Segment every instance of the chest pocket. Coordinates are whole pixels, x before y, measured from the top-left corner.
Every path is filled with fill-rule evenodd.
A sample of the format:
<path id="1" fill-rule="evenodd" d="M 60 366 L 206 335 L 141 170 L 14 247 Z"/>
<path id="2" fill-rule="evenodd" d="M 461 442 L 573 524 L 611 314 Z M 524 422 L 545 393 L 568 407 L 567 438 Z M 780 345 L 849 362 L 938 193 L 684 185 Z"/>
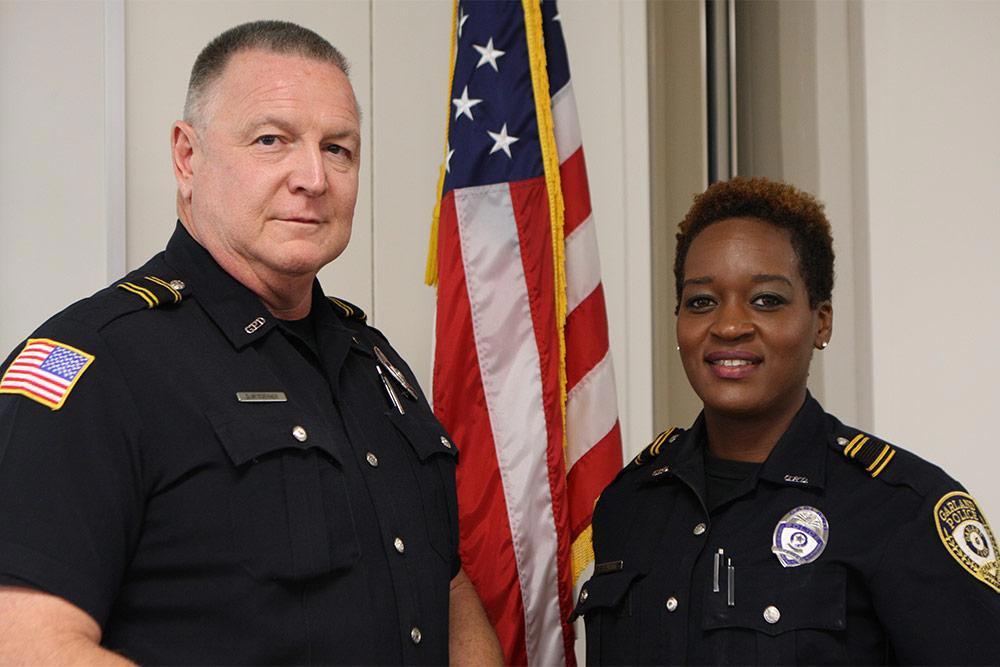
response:
<path id="1" fill-rule="evenodd" d="M 749 630 L 754 633 L 758 664 L 842 662 L 848 659 L 844 634 L 846 627 L 846 572 L 836 566 L 818 567 L 807 565 L 794 568 L 767 567 L 735 569 L 734 606 L 728 606 L 724 587 L 721 593 L 706 592 L 702 628 L 707 631 L 728 629 Z"/>
<path id="2" fill-rule="evenodd" d="M 624 570 L 616 572 L 595 575 L 583 586 L 571 618 L 583 616 L 585 620 L 586 632 L 587 664 L 628 664 L 637 662 L 636 648 L 640 643 L 634 596 L 636 586 L 643 576 L 641 572 Z"/>
<path id="3" fill-rule="evenodd" d="M 419 487 L 429 541 L 434 550 L 447 562 L 453 561 L 457 550 L 458 530 L 457 503 L 455 485 L 455 472 L 458 452 L 456 447 L 433 416 L 423 414 L 414 407 L 404 415 L 392 410 L 385 414 L 412 449 L 416 458 L 413 469 Z"/>
<path id="4" fill-rule="evenodd" d="M 218 438 L 232 465 L 233 488 L 230 498 L 235 552 L 243 567 L 256 578 L 267 580 L 303 580 L 350 567 L 360 557 L 346 482 L 330 432 L 322 422 L 305 420 L 297 423 L 288 417 L 273 416 L 249 418 L 245 415 L 209 415 Z"/>

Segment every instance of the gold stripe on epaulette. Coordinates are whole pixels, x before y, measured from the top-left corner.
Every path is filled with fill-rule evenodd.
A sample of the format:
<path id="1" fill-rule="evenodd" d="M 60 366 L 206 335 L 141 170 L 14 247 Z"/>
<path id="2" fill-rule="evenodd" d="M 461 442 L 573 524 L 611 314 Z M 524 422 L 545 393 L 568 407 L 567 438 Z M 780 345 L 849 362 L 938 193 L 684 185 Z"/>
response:
<path id="1" fill-rule="evenodd" d="M 638 453 L 633 460 L 633 464 L 638 465 L 644 464 L 645 460 L 642 456 L 647 454 L 651 457 L 657 456 L 661 450 L 662 446 L 667 439 L 676 429 L 676 427 L 672 427 L 657 436 L 652 443 Z"/>
<path id="2" fill-rule="evenodd" d="M 848 445 L 844 450 L 845 456 L 852 458 L 858 453 L 863 446 L 869 439 L 868 437 L 863 434 L 858 434 Z"/>
<path id="3" fill-rule="evenodd" d="M 129 282 L 117 284 L 118 287 L 135 294 L 143 299 L 147 304 L 150 309 L 155 308 L 159 301 L 155 294 L 149 290 Z"/>
<path id="4" fill-rule="evenodd" d="M 354 309 L 347 304 L 332 296 L 328 297 L 332 302 L 343 310 L 346 316 L 353 317 L 355 313 Z"/>
<path id="5" fill-rule="evenodd" d="M 174 303 L 179 303 L 183 298 L 180 292 L 167 282 L 155 276 L 145 276 L 145 279 L 148 280 L 165 288 L 174 296 Z"/>
<path id="6" fill-rule="evenodd" d="M 890 461 L 894 456 L 896 452 L 895 448 L 890 448 L 890 451 L 881 464 L 871 475 L 873 478 L 878 476 L 885 468 Z"/>
<path id="7" fill-rule="evenodd" d="M 676 427 L 672 427 L 659 435 L 649 448 L 650 454 L 654 456 L 658 455 L 664 443 L 670 435 L 672 433 L 676 430 Z"/>
<path id="8" fill-rule="evenodd" d="M 878 455 L 866 469 L 866 471 L 870 472 L 877 468 L 891 448 L 888 444 L 884 444 L 882 449 Z"/>

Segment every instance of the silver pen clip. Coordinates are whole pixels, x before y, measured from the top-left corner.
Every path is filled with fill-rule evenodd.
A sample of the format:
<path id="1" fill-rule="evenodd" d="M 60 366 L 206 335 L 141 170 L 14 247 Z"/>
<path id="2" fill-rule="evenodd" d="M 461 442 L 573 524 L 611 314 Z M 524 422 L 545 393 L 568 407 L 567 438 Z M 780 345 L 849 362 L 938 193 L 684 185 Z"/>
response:
<path id="1" fill-rule="evenodd" d="M 400 400 L 395 391 L 383 372 L 380 365 L 376 364 L 376 370 L 380 378 L 392 404 L 396 408 L 400 414 L 405 414 L 405 411 Z"/>
<path id="2" fill-rule="evenodd" d="M 715 593 L 720 592 L 720 570 L 724 553 L 724 549 L 720 548 L 717 552 L 714 557 L 713 591 Z"/>
<path id="3" fill-rule="evenodd" d="M 731 559 L 727 559 L 727 603 L 729 607 L 735 606 L 734 579 L 734 568 L 732 564 Z"/>
<path id="4" fill-rule="evenodd" d="M 403 373 L 396 368 L 378 346 L 373 346 L 373 350 L 378 360 L 385 368 L 412 400 L 417 400 L 417 395 L 415 390 L 410 384 Z"/>

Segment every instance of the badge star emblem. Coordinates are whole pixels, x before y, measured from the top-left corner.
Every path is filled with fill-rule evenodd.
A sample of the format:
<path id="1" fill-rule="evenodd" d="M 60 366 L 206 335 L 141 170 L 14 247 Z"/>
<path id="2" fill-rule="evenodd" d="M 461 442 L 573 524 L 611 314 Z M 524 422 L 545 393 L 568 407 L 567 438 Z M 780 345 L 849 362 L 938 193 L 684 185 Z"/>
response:
<path id="1" fill-rule="evenodd" d="M 473 43 L 473 47 L 481 56 L 477 64 L 476 69 L 488 63 L 494 70 L 498 72 L 497 59 L 507 53 L 502 50 L 494 49 L 493 40 L 491 36 L 486 46 L 481 46 Z"/>
<path id="2" fill-rule="evenodd" d="M 482 102 L 482 99 L 470 99 L 468 93 L 468 87 L 466 85 L 460 98 L 451 99 L 456 108 L 455 117 L 456 121 L 460 116 L 464 115 L 471 120 L 474 120 L 471 109 Z"/>
<path id="3" fill-rule="evenodd" d="M 490 155 L 501 150 L 510 158 L 512 157 L 510 149 L 510 145 L 518 141 L 519 138 L 507 134 L 507 124 L 505 123 L 502 127 L 499 133 L 496 133 L 488 131 L 489 136 L 494 140 L 494 144 L 490 151 Z"/>

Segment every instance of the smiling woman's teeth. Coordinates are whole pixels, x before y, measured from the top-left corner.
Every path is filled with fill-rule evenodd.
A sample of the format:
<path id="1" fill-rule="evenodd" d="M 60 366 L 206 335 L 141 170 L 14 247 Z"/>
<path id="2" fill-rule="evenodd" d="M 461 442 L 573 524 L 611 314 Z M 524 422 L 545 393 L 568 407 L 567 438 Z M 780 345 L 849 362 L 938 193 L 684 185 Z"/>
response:
<path id="1" fill-rule="evenodd" d="M 724 359 L 720 360 L 711 362 L 712 364 L 733 367 L 739 366 L 752 365 L 753 362 L 748 360 L 730 359 Z"/>

